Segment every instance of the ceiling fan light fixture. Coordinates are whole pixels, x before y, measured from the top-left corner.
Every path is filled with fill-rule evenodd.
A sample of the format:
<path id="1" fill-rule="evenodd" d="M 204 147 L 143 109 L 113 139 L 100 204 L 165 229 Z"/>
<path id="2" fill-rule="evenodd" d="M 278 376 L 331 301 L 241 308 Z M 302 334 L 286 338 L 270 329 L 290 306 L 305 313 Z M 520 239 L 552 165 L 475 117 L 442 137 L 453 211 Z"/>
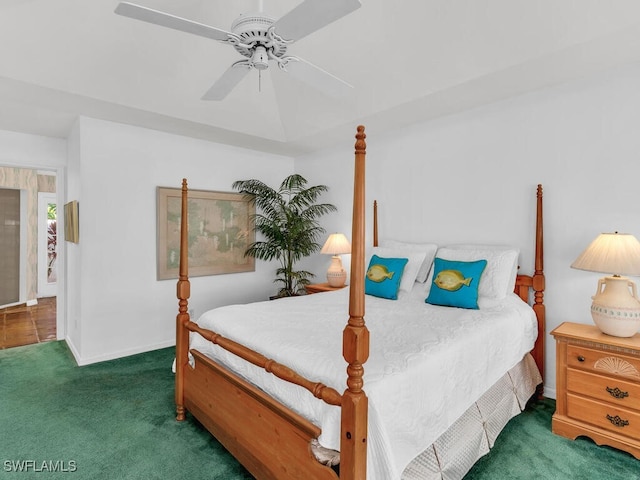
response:
<path id="1" fill-rule="evenodd" d="M 259 70 L 264 70 L 268 68 L 268 60 L 269 60 L 265 46 L 258 45 L 255 49 L 251 57 L 251 63 L 253 67 Z"/>

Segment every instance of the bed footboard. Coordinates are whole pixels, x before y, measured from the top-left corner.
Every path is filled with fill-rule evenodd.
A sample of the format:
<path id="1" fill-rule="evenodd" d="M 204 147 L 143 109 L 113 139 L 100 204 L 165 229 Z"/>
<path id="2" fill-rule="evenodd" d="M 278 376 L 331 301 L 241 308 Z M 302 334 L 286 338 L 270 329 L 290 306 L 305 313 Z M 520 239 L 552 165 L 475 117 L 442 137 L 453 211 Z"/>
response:
<path id="1" fill-rule="evenodd" d="M 260 390 L 220 366 L 196 350 L 191 350 L 195 360 L 195 367 L 188 366 L 184 369 L 185 383 L 185 406 L 225 447 L 237 459 L 258 479 L 304 479 L 337 480 L 338 476 L 332 469 L 319 463 L 315 458 L 310 447 L 311 441 L 319 436 L 320 429 L 301 416 L 284 407 Z"/>

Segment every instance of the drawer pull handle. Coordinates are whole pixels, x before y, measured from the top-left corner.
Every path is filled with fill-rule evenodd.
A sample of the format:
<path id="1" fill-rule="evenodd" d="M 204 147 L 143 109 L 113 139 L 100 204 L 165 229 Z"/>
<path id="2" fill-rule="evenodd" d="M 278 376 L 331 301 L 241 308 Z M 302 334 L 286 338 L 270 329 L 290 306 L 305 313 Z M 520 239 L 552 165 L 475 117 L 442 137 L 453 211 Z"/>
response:
<path id="1" fill-rule="evenodd" d="M 625 391 L 621 391 L 618 387 L 613 388 L 606 386 L 606 391 L 613 397 L 619 399 L 623 399 L 629 396 L 629 393 Z"/>
<path id="2" fill-rule="evenodd" d="M 577 358 L 577 359 L 579 362 L 583 362 L 585 361 L 585 357 L 581 355 L 580 354 Z"/>
<path id="3" fill-rule="evenodd" d="M 629 421 L 623 419 L 617 415 L 616 416 L 612 416 L 608 414 L 607 413 L 606 417 L 614 426 L 619 427 L 621 428 L 626 426 L 629 425 Z"/>

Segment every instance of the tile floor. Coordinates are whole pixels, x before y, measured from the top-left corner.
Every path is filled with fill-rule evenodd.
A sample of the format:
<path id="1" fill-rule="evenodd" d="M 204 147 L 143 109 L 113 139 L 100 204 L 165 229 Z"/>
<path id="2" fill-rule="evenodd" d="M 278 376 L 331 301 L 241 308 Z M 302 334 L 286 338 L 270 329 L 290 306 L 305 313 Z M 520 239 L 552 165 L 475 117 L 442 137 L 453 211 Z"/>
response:
<path id="1" fill-rule="evenodd" d="M 29 307 L 24 304 L 14 306 L 0 309 L 0 349 L 4 349 L 19 346 L 56 340 L 56 297 L 51 297 L 47 298 L 39 298 L 37 304 Z"/>

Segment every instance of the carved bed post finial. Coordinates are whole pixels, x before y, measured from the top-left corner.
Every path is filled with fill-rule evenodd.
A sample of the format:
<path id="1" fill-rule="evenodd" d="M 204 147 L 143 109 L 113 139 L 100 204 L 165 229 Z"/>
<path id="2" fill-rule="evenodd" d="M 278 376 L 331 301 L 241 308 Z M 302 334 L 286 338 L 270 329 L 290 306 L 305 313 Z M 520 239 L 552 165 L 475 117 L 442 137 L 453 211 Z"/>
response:
<path id="1" fill-rule="evenodd" d="M 362 155 L 366 154 L 366 144 L 365 140 L 367 135 L 364 133 L 365 127 L 360 124 L 357 128 L 357 132 L 355 136 L 356 140 L 355 145 L 355 155 L 363 154 Z"/>
<path id="2" fill-rule="evenodd" d="M 365 162 L 366 148 L 364 126 L 358 126 L 355 147 L 354 195 L 353 206 L 351 275 L 350 286 L 349 319 L 343 333 L 343 356 L 348 363 L 347 372 L 347 388 L 342 397 L 341 422 L 341 452 L 340 475 L 341 480 L 362 480 L 366 478 L 368 400 L 363 388 L 364 365 L 369 355 L 369 333 L 364 320 L 364 310 L 365 296 L 364 292 L 365 230 Z"/>
<path id="3" fill-rule="evenodd" d="M 179 307 L 179 312 L 176 318 L 176 364 L 175 387 L 176 418 L 179 422 L 185 419 L 184 395 L 184 369 L 188 362 L 188 332 L 185 326 L 189 321 L 188 304 L 188 299 L 190 296 L 190 283 L 188 277 L 188 192 L 187 179 L 182 179 L 181 202 L 181 225 L 179 279 L 177 283 L 177 295 Z"/>

